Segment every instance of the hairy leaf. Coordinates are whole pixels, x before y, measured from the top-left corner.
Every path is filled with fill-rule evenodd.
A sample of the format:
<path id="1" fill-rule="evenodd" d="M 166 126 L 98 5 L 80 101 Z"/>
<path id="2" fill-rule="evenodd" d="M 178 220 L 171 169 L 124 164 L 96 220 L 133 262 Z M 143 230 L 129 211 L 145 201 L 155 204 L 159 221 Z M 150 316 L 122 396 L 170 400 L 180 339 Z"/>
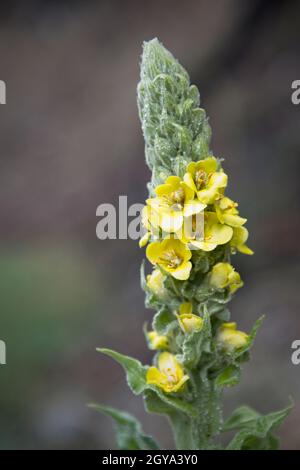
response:
<path id="1" fill-rule="evenodd" d="M 281 411 L 274 412 L 264 416 L 258 414 L 249 408 L 245 407 L 239 408 L 225 424 L 224 426 L 224 430 L 232 429 L 240 427 L 240 429 L 227 447 L 228 450 L 245 450 L 249 449 L 254 450 L 272 450 L 277 448 L 278 442 L 277 438 L 272 435 L 273 430 L 278 427 L 290 412 L 294 404 L 291 404 Z"/>
<path id="2" fill-rule="evenodd" d="M 116 428 L 116 436 L 118 448 L 121 450 L 157 450 L 159 447 L 153 438 L 143 433 L 140 424 L 136 418 L 127 412 L 121 411 L 111 407 L 92 403 L 88 405 L 90 407 L 110 417 L 114 420 Z"/>
<path id="3" fill-rule="evenodd" d="M 141 362 L 128 356 L 126 356 L 112 350 L 104 348 L 99 348 L 96 350 L 111 357 L 123 367 L 126 373 L 128 385 L 135 394 L 139 394 L 143 392 L 145 388 L 146 384 L 146 372 L 147 368 L 140 363 Z"/>

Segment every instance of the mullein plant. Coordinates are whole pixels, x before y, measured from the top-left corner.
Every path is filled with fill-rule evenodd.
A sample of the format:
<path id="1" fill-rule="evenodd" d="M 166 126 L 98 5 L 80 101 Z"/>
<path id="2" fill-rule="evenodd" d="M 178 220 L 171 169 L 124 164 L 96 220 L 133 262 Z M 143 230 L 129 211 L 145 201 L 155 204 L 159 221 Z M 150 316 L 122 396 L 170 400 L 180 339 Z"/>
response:
<path id="1" fill-rule="evenodd" d="M 138 106 L 145 142 L 146 161 L 152 173 L 152 179 L 148 185 L 149 195 L 141 218 L 146 231 L 140 242 L 141 247 L 146 246 L 146 256 L 153 267 L 152 272 L 146 276 L 142 264 L 141 283 L 146 295 L 146 306 L 155 310 L 151 330 L 143 329 L 149 348 L 155 352 L 152 365 L 143 365 L 137 360 L 108 349 L 98 350 L 117 361 L 125 370 L 129 387 L 136 394 L 143 396 L 147 412 L 165 415 L 170 422 L 177 449 L 222 449 L 220 442 L 227 441 L 220 435 L 228 431 L 236 431 L 226 449 L 273 449 L 278 447 L 278 440 L 272 433 L 289 412 L 291 407 L 264 416 L 246 406 L 238 407 L 227 420 L 223 420 L 221 399 L 224 388 L 234 386 L 239 382 L 242 364 L 249 359 L 249 352 L 262 319 L 258 320 L 250 333 L 241 332 L 231 318 L 227 305 L 237 290 L 244 285 L 240 275 L 231 264 L 231 256 L 237 253 L 252 255 L 252 250 L 247 246 L 248 232 L 245 227 L 246 219 L 239 214 L 238 204 L 226 194 L 228 178 L 222 167 L 222 160 L 210 151 L 211 130 L 204 109 L 200 108 L 199 91 L 195 85 L 191 85 L 188 74 L 171 54 L 155 39 L 144 44 L 141 68 L 141 78 L 138 88 Z M 152 437 L 145 435 L 136 419 L 127 413 L 103 405 L 91 405 L 114 419 L 117 429 L 117 442 L 120 449 L 159 449 L 158 445 Z"/>

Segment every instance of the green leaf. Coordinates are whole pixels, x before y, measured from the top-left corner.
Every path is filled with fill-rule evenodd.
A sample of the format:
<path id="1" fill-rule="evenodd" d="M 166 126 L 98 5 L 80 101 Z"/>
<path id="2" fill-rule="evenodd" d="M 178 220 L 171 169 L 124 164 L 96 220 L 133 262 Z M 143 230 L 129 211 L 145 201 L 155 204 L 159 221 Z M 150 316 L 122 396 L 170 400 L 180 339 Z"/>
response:
<path id="1" fill-rule="evenodd" d="M 112 358 L 120 364 L 124 369 L 126 373 L 128 385 L 135 394 L 139 394 L 143 392 L 146 386 L 146 375 L 147 367 L 143 366 L 139 361 L 128 356 L 126 356 L 112 350 L 104 348 L 97 348 L 97 351 L 107 355 Z"/>
<path id="2" fill-rule="evenodd" d="M 98 351 L 111 357 L 119 363 L 124 369 L 126 373 L 128 385 L 135 394 L 139 394 L 147 390 L 151 390 L 155 392 L 161 400 L 173 408 L 193 417 L 196 413 L 196 409 L 192 405 L 182 398 L 175 397 L 170 394 L 163 393 L 158 387 L 146 384 L 146 375 L 147 367 L 145 367 L 137 360 L 108 349 L 97 349 Z"/>
<path id="3" fill-rule="evenodd" d="M 164 138 L 159 137 L 158 133 L 157 135 L 156 133 L 154 140 L 154 149 L 158 159 L 160 160 L 162 164 L 168 166 L 171 158 L 176 156 L 176 148 L 172 142 Z"/>
<path id="4" fill-rule="evenodd" d="M 151 189 L 161 183 L 159 174 L 162 167 L 173 174 L 182 175 L 185 170 L 187 163 L 193 159 L 198 160 L 205 157 L 209 150 L 211 135 L 205 112 L 199 107 L 200 101 L 200 93 L 195 85 L 190 86 L 188 74 L 175 58 L 156 38 L 144 43 L 141 67 L 141 80 L 138 86 L 138 106 L 145 142 L 146 162 L 153 172 L 152 176 Z M 160 171 L 156 172 L 159 166 Z"/>
<path id="5" fill-rule="evenodd" d="M 256 337 L 257 333 L 263 322 L 265 317 L 265 315 L 263 315 L 257 320 L 256 321 L 249 335 L 248 341 L 247 342 L 245 346 L 241 348 L 234 354 L 235 358 L 239 357 L 241 356 L 251 348 L 253 344 Z"/>
<path id="6" fill-rule="evenodd" d="M 199 134 L 196 140 L 194 141 L 192 149 L 193 153 L 193 156 L 198 157 L 198 159 L 203 159 L 208 156 L 209 152 L 210 134 L 206 133 L 208 134 Z"/>
<path id="7" fill-rule="evenodd" d="M 197 409 L 182 396 L 182 398 L 179 398 L 171 394 L 165 393 L 159 388 L 153 385 L 147 385 L 147 391 L 149 390 L 153 391 L 162 402 L 166 405 L 168 405 L 168 409 L 171 407 L 174 411 L 178 411 L 183 413 L 186 415 L 193 417 L 197 415 Z"/>
<path id="8" fill-rule="evenodd" d="M 272 450 L 278 447 L 278 440 L 272 433 L 274 429 L 278 427 L 290 412 L 293 406 L 292 402 L 288 407 L 280 411 L 274 412 L 264 416 L 255 413 L 254 411 L 247 407 L 237 410 L 229 420 L 225 423 L 224 430 L 232 429 L 238 426 L 241 428 L 234 437 L 226 449 L 231 450 Z"/>
<path id="9" fill-rule="evenodd" d="M 169 415 L 170 416 L 173 412 L 174 414 L 174 407 L 171 405 L 162 400 L 155 391 L 148 389 L 144 391 L 144 398 L 145 408 L 147 412 L 152 413 L 165 415 Z"/>
<path id="10" fill-rule="evenodd" d="M 214 314 L 217 319 L 223 322 L 228 322 L 230 319 L 231 315 L 229 309 L 225 308 L 220 308 L 220 310 L 219 310 Z"/>
<path id="11" fill-rule="evenodd" d="M 153 319 L 153 324 L 152 322 L 153 329 L 157 331 L 159 334 L 163 335 L 167 334 L 174 325 L 175 324 L 174 322 L 176 319 L 174 315 L 168 308 L 164 307 L 156 313 Z"/>
<path id="12" fill-rule="evenodd" d="M 230 365 L 217 376 L 216 381 L 216 385 L 219 387 L 225 387 L 232 386 L 236 385 L 239 381 L 240 379 L 240 375 L 241 371 L 239 366 L 235 365 Z"/>
<path id="13" fill-rule="evenodd" d="M 265 315 L 262 315 L 255 323 L 250 333 L 249 338 L 250 345 L 251 347 L 256 337 L 257 333 L 263 322 L 265 318 Z"/>
<path id="14" fill-rule="evenodd" d="M 116 436 L 118 448 L 121 450 L 157 450 L 160 448 L 151 436 L 145 435 L 142 431 L 141 426 L 137 419 L 128 413 L 111 407 L 92 403 L 88 405 L 90 407 L 110 417 L 114 420 L 116 427 Z"/>
<path id="15" fill-rule="evenodd" d="M 229 419 L 224 423 L 223 427 L 223 431 L 227 431 L 237 429 L 243 426 L 247 425 L 255 420 L 261 416 L 258 412 L 249 407 L 244 405 L 237 408 L 233 413 Z"/>

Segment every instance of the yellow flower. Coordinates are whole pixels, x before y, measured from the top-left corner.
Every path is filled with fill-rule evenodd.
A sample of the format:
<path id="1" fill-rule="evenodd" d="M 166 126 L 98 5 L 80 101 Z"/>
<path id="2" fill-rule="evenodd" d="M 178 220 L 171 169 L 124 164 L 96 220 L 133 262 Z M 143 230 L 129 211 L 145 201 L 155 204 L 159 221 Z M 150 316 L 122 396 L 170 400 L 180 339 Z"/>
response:
<path id="1" fill-rule="evenodd" d="M 217 342 L 226 350 L 230 352 L 236 349 L 240 349 L 246 345 L 250 337 L 245 333 L 241 331 L 237 330 L 236 322 L 231 322 L 229 323 L 224 323 L 219 329 L 217 336 Z"/>
<path id="2" fill-rule="evenodd" d="M 222 171 L 224 170 L 217 171 L 218 163 L 215 157 L 212 156 L 197 162 L 191 162 L 187 167 L 187 172 L 184 176 L 184 181 L 190 188 L 196 192 L 199 201 L 205 204 L 212 204 L 216 198 L 224 189 L 227 185 L 227 175 Z"/>
<path id="3" fill-rule="evenodd" d="M 151 331 L 147 333 L 149 344 L 150 349 L 156 350 L 159 349 L 167 349 L 169 345 L 168 339 L 167 336 L 161 335 L 160 335 L 155 331 Z"/>
<path id="4" fill-rule="evenodd" d="M 166 239 L 160 242 L 153 242 L 149 244 L 146 250 L 146 255 L 150 262 L 155 265 L 156 264 L 160 265 L 163 269 L 169 273 L 175 278 L 181 280 L 185 280 L 189 277 L 192 266 L 191 262 L 189 261 L 191 257 L 191 252 L 186 245 L 185 245 L 178 240 L 171 238 L 170 239 Z"/>
<path id="5" fill-rule="evenodd" d="M 145 246 L 148 242 L 152 235 L 152 237 L 154 237 L 159 235 L 159 218 L 156 212 L 149 206 L 145 205 L 142 210 L 141 215 L 141 221 L 144 228 L 146 228 L 147 232 L 143 235 L 139 242 L 139 245 L 141 248 Z"/>
<path id="6" fill-rule="evenodd" d="M 146 376 L 146 380 L 149 385 L 154 385 L 162 389 L 165 393 L 175 392 L 179 391 L 185 383 L 189 378 L 189 376 L 185 374 L 183 368 L 176 359 L 175 356 L 168 352 L 164 352 L 159 355 L 158 360 L 158 368 L 153 366 L 148 369 Z"/>
<path id="7" fill-rule="evenodd" d="M 158 297 L 161 298 L 165 298 L 166 296 L 166 291 L 164 287 L 164 281 L 165 277 L 162 273 L 161 270 L 156 268 L 157 269 L 153 269 L 152 273 L 147 276 L 147 285 L 152 292 Z"/>
<path id="8" fill-rule="evenodd" d="M 177 236 L 183 243 L 190 244 L 191 249 L 199 249 L 205 251 L 212 251 L 219 245 L 229 242 L 232 237 L 233 229 L 227 225 L 220 223 L 215 213 L 213 212 L 205 212 L 203 226 L 200 219 L 200 227 L 195 227 L 194 221 L 197 221 L 197 217 L 192 216 L 192 221 L 190 218 L 186 219 L 183 229 L 176 233 Z"/>
<path id="9" fill-rule="evenodd" d="M 248 231 L 245 227 L 239 226 L 241 227 L 234 227 L 233 231 L 233 235 L 230 244 L 234 250 L 235 249 L 244 254 L 251 255 L 254 253 L 246 244 L 249 235 Z"/>
<path id="10" fill-rule="evenodd" d="M 226 224 L 234 227 L 238 227 L 243 225 L 248 220 L 239 216 L 239 212 L 237 208 L 239 204 L 227 197 L 223 196 L 215 201 L 215 210 L 217 214 L 219 220 L 222 224 Z"/>
<path id="11" fill-rule="evenodd" d="M 230 292 L 233 293 L 239 288 L 243 286 L 243 282 L 238 272 L 237 273 L 230 263 L 226 263 L 220 262 L 213 266 L 210 276 L 210 283 L 213 287 L 223 289 L 221 288 L 229 287 Z"/>
<path id="12" fill-rule="evenodd" d="M 198 331 L 202 329 L 203 325 L 203 319 L 200 317 L 192 313 L 192 304 L 189 302 L 181 304 L 179 309 L 180 315 L 178 315 L 178 319 L 181 329 L 186 333 L 191 333 L 194 331 Z"/>
<path id="13" fill-rule="evenodd" d="M 206 206 L 194 198 L 194 191 L 177 176 L 170 176 L 166 179 L 165 183 L 155 188 L 155 192 L 157 197 L 148 199 L 147 204 L 152 210 L 150 222 L 152 223 L 152 217 L 157 218 L 159 226 L 161 227 L 163 231 L 170 233 L 179 230 L 183 223 L 184 217 L 201 212 Z"/>

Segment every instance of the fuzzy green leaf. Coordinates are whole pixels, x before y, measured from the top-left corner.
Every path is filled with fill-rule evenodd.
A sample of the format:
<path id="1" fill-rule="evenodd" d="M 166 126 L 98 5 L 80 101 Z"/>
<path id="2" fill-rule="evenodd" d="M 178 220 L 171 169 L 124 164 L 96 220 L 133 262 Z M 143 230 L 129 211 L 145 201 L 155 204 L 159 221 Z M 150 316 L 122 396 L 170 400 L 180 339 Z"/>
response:
<path id="1" fill-rule="evenodd" d="M 143 392 L 146 386 L 146 372 L 147 368 L 140 363 L 141 362 L 128 356 L 126 356 L 112 350 L 104 348 L 99 348 L 96 350 L 112 358 L 121 365 L 124 369 L 126 373 L 128 385 L 135 394 L 139 394 Z"/>
<path id="2" fill-rule="evenodd" d="M 277 448 L 278 442 L 277 438 L 272 435 L 273 430 L 278 427 L 290 412 L 294 404 L 292 404 L 280 411 L 274 412 L 264 416 L 258 414 L 246 406 L 237 410 L 229 420 L 224 424 L 224 430 L 240 427 L 241 428 L 234 437 L 226 449 L 231 450 L 271 450 Z"/>
<path id="3" fill-rule="evenodd" d="M 170 405 L 161 399 L 155 391 L 148 389 L 146 389 L 144 394 L 144 398 L 145 408 L 147 412 L 152 413 L 159 414 L 168 415 L 170 416 L 174 411 L 174 407 Z"/>
<path id="4" fill-rule="evenodd" d="M 219 387 L 229 387 L 235 385 L 239 382 L 240 378 L 240 375 L 241 371 L 239 366 L 235 365 L 230 365 L 217 376 L 216 381 L 216 385 Z"/>
<path id="5" fill-rule="evenodd" d="M 172 328 L 175 323 L 174 320 L 177 320 L 176 319 L 174 315 L 168 308 L 164 307 L 158 311 L 154 316 L 152 325 L 154 330 L 156 330 L 159 334 L 164 335 L 168 333 Z"/>
<path id="6" fill-rule="evenodd" d="M 152 188 L 164 180 L 166 171 L 182 176 L 188 162 L 193 159 L 198 160 L 208 155 L 211 133 L 204 110 L 199 108 L 200 100 L 199 91 L 195 85 L 190 86 L 188 74 L 173 56 L 156 38 L 144 44 L 141 67 L 141 78 L 138 88 L 138 106 L 145 142 L 145 151 L 147 164 L 153 172 L 152 179 Z M 159 166 L 160 170 L 156 171 Z"/>
<path id="7" fill-rule="evenodd" d="M 228 420 L 224 423 L 223 427 L 223 431 L 227 431 L 237 429 L 246 425 L 247 425 L 255 420 L 261 416 L 258 412 L 247 406 L 241 406 L 236 409 Z"/>
<path id="8" fill-rule="evenodd" d="M 157 397 L 166 405 L 168 405 L 168 410 L 170 406 L 174 411 L 178 411 L 192 417 L 197 415 L 197 409 L 183 397 L 181 398 L 176 397 L 171 394 L 165 393 L 159 388 L 155 386 L 151 386 L 148 385 L 146 390 L 150 390 L 156 393 Z"/>
<path id="9" fill-rule="evenodd" d="M 245 346 L 241 348 L 234 354 L 235 358 L 242 357 L 252 346 L 256 337 L 258 331 L 262 324 L 264 320 L 265 316 L 263 315 L 257 320 L 256 321 L 249 335 L 248 341 L 247 342 Z"/>
<path id="10" fill-rule="evenodd" d="M 128 413 L 111 407 L 97 404 L 89 404 L 88 406 L 110 417 L 114 420 L 116 427 L 116 436 L 118 448 L 121 450 L 156 450 L 160 448 L 151 436 L 145 435 L 142 431 L 141 426 L 137 419 Z"/>

